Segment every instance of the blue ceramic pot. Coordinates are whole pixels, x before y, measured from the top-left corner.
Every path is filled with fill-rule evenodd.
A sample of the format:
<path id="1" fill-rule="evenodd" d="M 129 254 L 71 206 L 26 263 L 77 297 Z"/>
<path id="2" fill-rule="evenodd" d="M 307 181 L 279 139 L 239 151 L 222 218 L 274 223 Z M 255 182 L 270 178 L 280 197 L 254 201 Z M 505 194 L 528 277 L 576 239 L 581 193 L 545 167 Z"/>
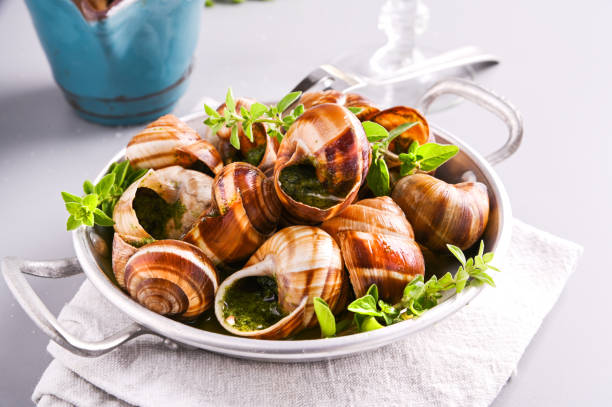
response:
<path id="1" fill-rule="evenodd" d="M 203 0 L 124 0 L 119 2 L 98 20 L 87 21 L 72 0 L 26 0 L 35 27 L 52 69 L 56 81 L 63 91 L 68 101 L 76 110 L 79 115 L 88 120 L 109 125 L 123 125 L 150 121 L 170 111 L 185 90 L 191 69 L 192 57 L 197 41 Z"/>

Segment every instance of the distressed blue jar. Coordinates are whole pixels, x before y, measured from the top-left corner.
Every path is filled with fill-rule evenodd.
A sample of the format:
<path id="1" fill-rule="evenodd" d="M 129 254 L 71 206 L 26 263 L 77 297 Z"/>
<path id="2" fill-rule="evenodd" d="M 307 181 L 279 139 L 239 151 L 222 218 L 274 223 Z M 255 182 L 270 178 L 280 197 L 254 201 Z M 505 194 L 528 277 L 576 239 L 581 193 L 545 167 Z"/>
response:
<path id="1" fill-rule="evenodd" d="M 72 0 L 26 0 L 35 27 L 52 69 L 55 80 L 62 89 L 67 100 L 80 116 L 91 121 L 108 125 L 119 125 L 139 123 L 150 121 L 170 111 L 185 90 L 191 69 L 192 57 L 198 37 L 203 0 L 115 0 L 108 11 L 87 20 Z"/>

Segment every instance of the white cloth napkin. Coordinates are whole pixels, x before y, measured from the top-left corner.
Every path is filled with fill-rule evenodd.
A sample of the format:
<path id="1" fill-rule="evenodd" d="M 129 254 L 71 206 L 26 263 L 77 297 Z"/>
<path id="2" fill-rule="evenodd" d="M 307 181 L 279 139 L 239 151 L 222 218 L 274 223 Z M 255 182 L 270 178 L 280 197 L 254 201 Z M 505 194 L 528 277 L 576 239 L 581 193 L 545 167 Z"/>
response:
<path id="1" fill-rule="evenodd" d="M 241 406 L 349 406 L 381 405 L 388 406 L 486 406 L 491 403 L 514 371 L 526 347 L 559 296 L 582 251 L 580 246 L 538 230 L 519 221 L 515 221 L 509 255 L 502 264 L 497 264 L 504 272 L 493 275 L 498 287 L 488 289 L 460 311 L 436 325 L 375 351 L 331 361 L 294 364 L 266 363 L 235 359 L 200 350 L 168 350 L 157 337 L 141 337 L 104 356 L 92 359 L 75 356 L 51 342 L 48 349 L 55 358 L 44 373 L 33 394 L 33 400 L 40 406 Z M 89 340 L 98 340 L 129 324 L 128 318 L 104 299 L 89 282 L 85 282 L 75 297 L 61 312 L 59 320 L 70 331 Z"/>

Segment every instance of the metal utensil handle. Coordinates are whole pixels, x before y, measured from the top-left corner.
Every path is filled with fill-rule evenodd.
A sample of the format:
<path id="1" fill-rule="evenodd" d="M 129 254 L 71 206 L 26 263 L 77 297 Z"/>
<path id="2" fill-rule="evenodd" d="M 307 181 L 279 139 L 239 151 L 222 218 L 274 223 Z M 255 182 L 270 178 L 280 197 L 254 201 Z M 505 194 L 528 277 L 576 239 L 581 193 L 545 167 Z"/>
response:
<path id="1" fill-rule="evenodd" d="M 506 123 L 509 133 L 506 142 L 502 147 L 485 157 L 489 163 L 493 165 L 503 161 L 514 153 L 518 148 L 521 143 L 523 135 L 523 122 L 520 113 L 510 102 L 488 90 L 472 82 L 457 78 L 453 78 L 440 81 L 435 84 L 424 94 L 419 103 L 420 110 L 425 114 L 435 99 L 444 94 L 453 94 L 473 102 L 492 112 Z"/>
<path id="2" fill-rule="evenodd" d="M 152 333 L 139 325 L 134 323 L 114 334 L 100 341 L 92 342 L 82 340 L 69 333 L 63 328 L 34 291 L 22 273 L 41 277 L 58 278 L 74 275 L 81 271 L 76 258 L 65 259 L 52 261 L 30 261 L 12 257 L 2 259 L 1 268 L 2 274 L 10 290 L 21 306 L 40 329 L 44 332 L 55 342 L 69 351 L 82 356 L 97 356 L 107 353 L 129 340 L 143 334 Z"/>

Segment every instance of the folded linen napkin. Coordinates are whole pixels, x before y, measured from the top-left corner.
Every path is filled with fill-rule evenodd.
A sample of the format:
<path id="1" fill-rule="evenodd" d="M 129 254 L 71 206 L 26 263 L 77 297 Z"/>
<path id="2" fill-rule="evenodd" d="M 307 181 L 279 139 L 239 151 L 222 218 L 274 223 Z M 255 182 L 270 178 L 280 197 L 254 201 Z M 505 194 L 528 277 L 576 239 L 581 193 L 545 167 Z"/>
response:
<path id="1" fill-rule="evenodd" d="M 504 272 L 494 274 L 497 288 L 488 288 L 467 306 L 438 324 L 378 350 L 331 361 L 293 364 L 265 363 L 231 358 L 201 350 L 168 350 L 157 337 L 144 336 L 125 344 L 109 354 L 93 359 L 78 357 L 50 342 L 48 350 L 55 358 L 43 375 L 33 394 L 33 400 L 40 406 L 257 406 L 261 405 L 322 406 L 352 405 L 419 406 L 485 406 L 491 403 L 514 371 L 526 347 L 560 294 L 582 251 L 579 246 L 515 220 L 509 254 L 499 266 Z M 89 340 L 98 340 L 131 323 L 127 317 L 104 299 L 89 282 L 85 282 L 74 298 L 61 312 L 59 320 L 70 331 Z"/>

